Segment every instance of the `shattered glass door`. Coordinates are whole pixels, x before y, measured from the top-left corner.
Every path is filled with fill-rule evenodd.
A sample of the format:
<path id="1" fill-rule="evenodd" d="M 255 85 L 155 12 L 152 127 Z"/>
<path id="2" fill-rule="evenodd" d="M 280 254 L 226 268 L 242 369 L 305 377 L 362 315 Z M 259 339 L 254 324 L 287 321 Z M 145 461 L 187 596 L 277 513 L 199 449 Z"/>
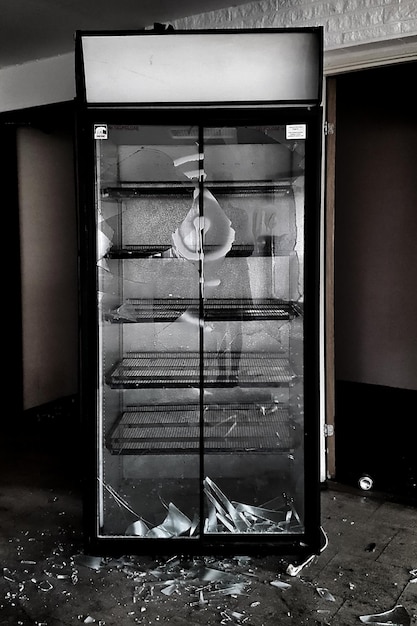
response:
<path id="1" fill-rule="evenodd" d="M 218 127 L 103 125 L 96 132 L 97 301 L 99 310 L 99 335 L 97 515 L 98 536 L 201 539 L 203 535 L 303 533 L 304 526 L 303 381 L 304 134 L 289 134 L 288 126 Z"/>
<path id="2" fill-rule="evenodd" d="M 186 224 L 194 201 L 195 186 L 187 174 L 187 159 L 196 155 L 196 130 L 187 128 L 111 126 L 106 128 L 107 138 L 96 140 L 97 176 L 97 228 L 98 240 L 97 285 L 100 308 L 100 363 L 99 405 L 100 452 L 98 481 L 99 497 L 99 534 L 165 538 L 187 534 L 193 537 L 197 535 L 200 504 L 199 408 L 200 404 L 200 340 L 198 323 L 199 283 L 199 267 L 198 254 L 191 259 L 184 257 L 175 241 L 181 238 L 182 224 Z M 195 248 L 195 229 L 186 234 L 184 245 Z"/>
<path id="3" fill-rule="evenodd" d="M 204 472 L 205 517 L 204 528 L 206 533 L 303 533 L 303 506 L 304 496 L 302 380 L 303 364 L 302 340 L 303 262 L 303 180 L 304 140 L 287 141 L 288 126 L 266 127 L 206 128 L 204 134 L 204 171 L 205 175 L 203 247 L 204 373 Z"/>

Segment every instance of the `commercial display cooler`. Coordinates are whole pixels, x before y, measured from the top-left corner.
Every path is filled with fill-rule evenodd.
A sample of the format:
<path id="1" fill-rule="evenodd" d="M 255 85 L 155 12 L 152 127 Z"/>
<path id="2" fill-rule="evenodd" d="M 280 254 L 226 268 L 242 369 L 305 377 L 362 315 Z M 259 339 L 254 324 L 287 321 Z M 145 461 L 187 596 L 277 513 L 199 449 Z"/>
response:
<path id="1" fill-rule="evenodd" d="M 319 380 L 318 333 L 319 183 L 320 179 L 322 30 L 312 29 L 99 33 L 77 32 L 76 64 L 78 120 L 78 161 L 80 208 L 81 351 L 81 399 L 85 437 L 82 454 L 86 459 L 85 527 L 87 548 L 93 552 L 152 553 L 251 553 L 268 550 L 288 554 L 315 553 L 320 544 L 319 483 Z"/>

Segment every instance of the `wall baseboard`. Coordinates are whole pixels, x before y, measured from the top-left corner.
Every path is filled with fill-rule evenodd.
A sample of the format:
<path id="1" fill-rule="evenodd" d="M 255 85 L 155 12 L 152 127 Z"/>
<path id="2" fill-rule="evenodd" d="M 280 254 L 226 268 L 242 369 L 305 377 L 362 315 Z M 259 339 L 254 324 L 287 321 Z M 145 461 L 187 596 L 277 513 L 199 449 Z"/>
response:
<path id="1" fill-rule="evenodd" d="M 336 461 L 336 482 L 357 488 L 360 477 L 368 474 L 373 480 L 373 490 L 379 493 L 385 493 L 392 498 L 417 505 L 417 462 L 413 432 L 417 402 L 417 390 L 400 389 L 338 380 L 335 387 L 336 406 L 335 427 Z"/>
<path id="2" fill-rule="evenodd" d="M 12 419 L 5 424 L 4 433 L 13 446 L 19 448 L 38 448 L 43 451 L 49 451 L 54 454 L 59 454 L 60 450 L 68 449 L 72 445 L 80 438 L 81 428 L 79 405 L 79 399 L 77 394 L 56 399 L 52 401 L 38 406 L 23 410 L 20 419 Z"/>

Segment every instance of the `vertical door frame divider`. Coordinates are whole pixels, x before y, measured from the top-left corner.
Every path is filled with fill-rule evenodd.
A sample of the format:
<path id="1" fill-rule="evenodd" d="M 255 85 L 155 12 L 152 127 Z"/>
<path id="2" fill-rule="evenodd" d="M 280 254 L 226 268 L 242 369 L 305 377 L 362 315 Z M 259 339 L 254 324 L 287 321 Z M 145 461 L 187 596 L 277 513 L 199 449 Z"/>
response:
<path id="1" fill-rule="evenodd" d="M 325 188 L 324 211 L 325 217 L 324 230 L 325 264 L 324 296 L 325 334 L 324 340 L 325 360 L 325 423 L 326 445 L 326 466 L 327 478 L 334 478 L 336 471 L 335 446 L 335 365 L 334 308 L 334 241 L 335 219 L 335 166 L 336 144 L 336 77 L 326 77 L 326 84 L 325 170 Z"/>

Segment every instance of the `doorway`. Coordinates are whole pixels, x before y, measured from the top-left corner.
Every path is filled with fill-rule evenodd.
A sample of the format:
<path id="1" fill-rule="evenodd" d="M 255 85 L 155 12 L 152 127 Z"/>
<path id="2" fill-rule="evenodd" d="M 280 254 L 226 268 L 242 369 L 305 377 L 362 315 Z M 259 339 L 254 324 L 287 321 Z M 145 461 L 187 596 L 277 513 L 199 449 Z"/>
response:
<path id="1" fill-rule="evenodd" d="M 417 186 L 415 151 L 417 143 L 417 117 L 412 90 L 417 68 L 416 61 L 399 65 L 354 72 L 336 77 L 337 106 L 335 144 L 334 316 L 335 376 L 335 477 L 337 481 L 355 486 L 364 473 L 371 475 L 374 489 L 417 502 L 415 452 L 409 442 L 417 394 L 417 291 L 415 287 L 417 224 Z"/>

